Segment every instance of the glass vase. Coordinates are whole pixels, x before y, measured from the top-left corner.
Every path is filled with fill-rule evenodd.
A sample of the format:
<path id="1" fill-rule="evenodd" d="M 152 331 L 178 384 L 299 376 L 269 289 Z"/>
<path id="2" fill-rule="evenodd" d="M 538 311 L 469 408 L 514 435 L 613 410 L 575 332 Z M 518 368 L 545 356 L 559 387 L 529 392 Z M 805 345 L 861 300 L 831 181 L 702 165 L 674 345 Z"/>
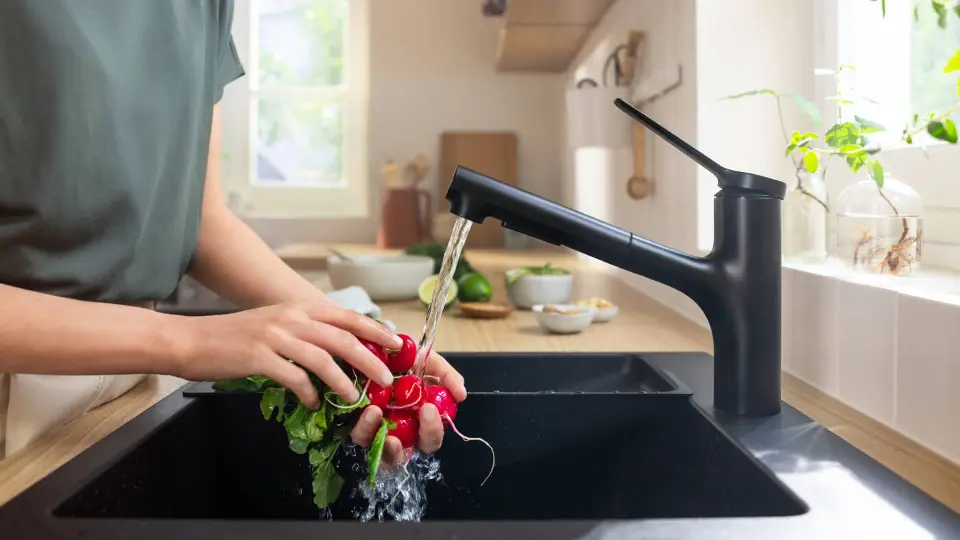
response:
<path id="1" fill-rule="evenodd" d="M 828 203 L 826 184 L 820 174 L 809 174 L 802 171 L 798 173 L 796 183 L 789 188 L 784 198 L 782 220 L 782 253 L 785 261 L 809 263 L 820 263 L 827 259 Z"/>
<path id="2" fill-rule="evenodd" d="M 862 179 L 842 191 L 835 204 L 837 241 L 836 254 L 841 262 L 858 272 L 870 274 L 896 276 L 909 276 L 919 271 L 922 253 L 922 220 L 923 208 L 921 196 L 911 187 L 889 175 L 884 179 L 882 188 L 871 178 L 865 175 Z"/>

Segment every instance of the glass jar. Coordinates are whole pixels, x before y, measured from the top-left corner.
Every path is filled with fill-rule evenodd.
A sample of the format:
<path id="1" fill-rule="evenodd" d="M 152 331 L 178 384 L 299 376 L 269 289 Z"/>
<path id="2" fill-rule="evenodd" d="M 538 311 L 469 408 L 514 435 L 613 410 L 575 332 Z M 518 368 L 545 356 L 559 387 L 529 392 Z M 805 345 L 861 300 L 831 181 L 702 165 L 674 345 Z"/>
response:
<path id="1" fill-rule="evenodd" d="M 881 189 L 872 178 L 863 173 L 863 178 L 842 191 L 835 205 L 836 217 L 836 254 L 841 262 L 859 272 L 872 274 L 896 276 L 907 276 L 919 271 L 922 251 L 922 220 L 923 208 L 921 196 L 909 186 L 887 174 Z"/>
<path id="2" fill-rule="evenodd" d="M 789 188 L 784 198 L 782 220 L 782 251 L 784 260 L 809 263 L 823 262 L 827 257 L 828 203 L 826 184 L 820 174 L 810 174 L 802 171 L 798 173 L 796 183 Z"/>

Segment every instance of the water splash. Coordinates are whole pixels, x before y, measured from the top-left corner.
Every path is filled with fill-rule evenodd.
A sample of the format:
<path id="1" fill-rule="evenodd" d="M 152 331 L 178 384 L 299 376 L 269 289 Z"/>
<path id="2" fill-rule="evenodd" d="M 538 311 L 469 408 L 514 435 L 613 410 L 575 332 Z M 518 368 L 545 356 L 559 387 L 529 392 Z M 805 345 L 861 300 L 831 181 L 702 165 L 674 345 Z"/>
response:
<path id="1" fill-rule="evenodd" d="M 450 284 L 454 276 L 455 270 L 473 222 L 463 218 L 457 218 L 452 230 L 445 252 L 438 278 L 427 312 L 426 319 L 421 338 L 418 345 L 417 354 L 413 372 L 422 378 L 425 372 L 426 360 L 432 348 L 437 328 L 442 314 Z"/>
<path id="2" fill-rule="evenodd" d="M 414 452 L 408 463 L 394 470 L 382 470 L 378 472 L 375 486 L 371 487 L 367 482 L 359 483 L 351 497 L 366 502 L 366 506 L 359 504 L 354 507 L 353 516 L 361 522 L 377 521 L 382 522 L 388 520 L 406 522 L 420 522 L 427 507 L 426 489 L 428 482 L 441 481 L 440 462 L 436 457 Z"/>

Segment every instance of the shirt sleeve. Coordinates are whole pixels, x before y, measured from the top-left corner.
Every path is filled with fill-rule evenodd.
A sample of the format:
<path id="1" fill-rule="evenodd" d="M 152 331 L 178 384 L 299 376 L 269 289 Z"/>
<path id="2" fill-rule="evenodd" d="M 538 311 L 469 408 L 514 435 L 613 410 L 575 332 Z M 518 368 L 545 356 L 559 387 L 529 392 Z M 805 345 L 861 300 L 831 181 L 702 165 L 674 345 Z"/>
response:
<path id="1" fill-rule="evenodd" d="M 215 104 L 221 100 L 226 85 L 245 75 L 245 71 L 239 58 L 232 35 L 228 33 L 226 45 L 221 53 L 220 61 L 217 70 L 215 93 Z"/>

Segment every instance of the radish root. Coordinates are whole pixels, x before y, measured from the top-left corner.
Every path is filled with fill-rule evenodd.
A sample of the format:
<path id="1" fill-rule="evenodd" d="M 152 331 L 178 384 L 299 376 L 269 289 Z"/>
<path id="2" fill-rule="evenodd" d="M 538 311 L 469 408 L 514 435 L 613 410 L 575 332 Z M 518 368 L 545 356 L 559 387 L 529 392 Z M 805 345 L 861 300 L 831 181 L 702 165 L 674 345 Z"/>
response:
<path id="1" fill-rule="evenodd" d="M 483 486 L 492 474 L 495 467 L 495 451 L 489 443 L 483 439 L 478 437 L 470 437 L 466 436 L 460 432 L 453 421 L 448 414 L 444 414 L 443 417 L 449 424 L 452 430 L 465 442 L 477 441 L 483 443 L 490 450 L 492 461 L 490 469 L 487 475 L 480 485 Z"/>
<path id="2" fill-rule="evenodd" d="M 365 384 L 358 400 L 345 406 L 343 405 L 339 405 L 330 398 L 331 395 L 336 395 L 336 393 L 331 391 L 324 394 L 324 398 L 327 403 L 332 406 L 339 409 L 353 409 L 359 406 L 367 396 L 367 393 L 370 382 L 369 379 Z"/>
<path id="3" fill-rule="evenodd" d="M 410 449 L 409 453 L 405 451 L 406 455 L 406 459 L 404 461 L 402 466 L 405 476 L 402 481 L 398 484 L 397 491 L 388 504 L 388 506 L 392 506 L 401 492 L 402 488 L 411 477 L 412 476 L 408 469 L 408 465 L 412 459 L 413 455 L 413 449 Z"/>

